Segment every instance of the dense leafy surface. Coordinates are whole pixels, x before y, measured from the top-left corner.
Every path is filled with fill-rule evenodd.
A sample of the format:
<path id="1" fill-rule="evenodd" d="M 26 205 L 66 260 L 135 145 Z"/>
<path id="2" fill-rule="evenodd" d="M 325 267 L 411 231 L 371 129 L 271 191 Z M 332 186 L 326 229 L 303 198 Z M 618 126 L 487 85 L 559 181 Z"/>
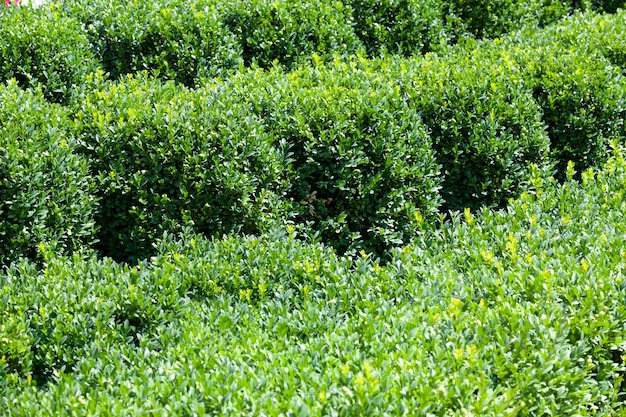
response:
<path id="1" fill-rule="evenodd" d="M 43 271 L 28 263 L 16 264 L 2 276 L 2 405 L 16 415 L 52 415 L 60 410 L 92 415 L 203 414 L 226 415 L 237 412 L 271 415 L 292 412 L 346 415 L 416 413 L 420 415 L 610 415 L 619 408 L 624 355 L 626 252 L 623 243 L 624 233 L 626 162 L 619 151 L 599 172 L 585 171 L 581 184 L 569 179 L 562 185 L 534 178 L 535 188 L 501 211 L 466 212 L 396 253 L 393 261 L 383 268 L 366 256 L 356 259 L 340 258 L 319 244 L 307 244 L 281 233 L 209 241 L 189 235 L 180 240 L 169 238 L 159 245 L 160 255 L 133 268 L 79 254 L 71 258 L 57 257 L 42 247 L 46 261 Z"/>
<path id="2" fill-rule="evenodd" d="M 40 8 L 0 7 L 0 21 L 5 32 L 0 44 L 0 415 L 50 415 L 238 415 L 611 416 L 624 414 L 626 358 L 625 212 L 626 14 L 623 1 L 490 0 L 478 1 L 349 0 L 265 1 L 168 0 L 118 2 L 81 0 L 47 4 Z"/>

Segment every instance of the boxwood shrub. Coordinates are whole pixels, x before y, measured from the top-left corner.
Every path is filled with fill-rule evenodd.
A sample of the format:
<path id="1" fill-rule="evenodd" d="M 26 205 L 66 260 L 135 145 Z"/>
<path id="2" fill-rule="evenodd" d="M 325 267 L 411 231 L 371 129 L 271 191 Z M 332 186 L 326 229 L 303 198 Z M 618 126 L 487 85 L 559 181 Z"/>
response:
<path id="1" fill-rule="evenodd" d="M 409 241 L 415 232 L 415 217 L 431 218 L 441 202 L 438 193 L 440 183 L 439 168 L 432 149 L 429 136 L 417 112 L 407 106 L 396 83 L 376 79 L 376 74 L 366 72 L 349 62 L 324 65 L 317 59 L 312 64 L 286 74 L 278 69 L 270 72 L 253 71 L 230 80 L 236 95 L 250 102 L 276 143 L 284 142 L 293 158 L 288 196 L 297 206 L 296 223 L 309 225 L 321 240 L 342 252 L 361 249 L 383 255 L 390 247 Z"/>
<path id="2" fill-rule="evenodd" d="M 621 69 L 626 75 L 626 10 L 620 10 L 614 14 L 600 14 L 593 12 L 582 13 L 575 15 L 558 25 L 553 26 L 536 33 L 529 31 L 525 33 L 524 37 L 531 41 L 539 42 L 545 45 L 551 45 L 590 54 L 599 52 L 615 66 Z"/>
<path id="3" fill-rule="evenodd" d="M 466 33 L 478 38 L 494 38 L 513 31 L 524 25 L 535 27 L 540 24 L 545 25 L 565 16 L 571 11 L 571 7 L 568 3 L 557 0 L 490 0 L 486 1 L 480 0 L 455 0 L 444 3 L 444 12 L 449 31 L 458 38 Z"/>
<path id="4" fill-rule="evenodd" d="M 99 228 L 99 250 L 118 259 L 133 259 L 147 257 L 152 251 L 151 243 L 168 230 L 178 230 L 183 224 L 209 236 L 238 231 L 253 233 L 264 229 L 266 224 L 279 218 L 278 201 L 283 188 L 283 173 L 287 165 L 286 154 L 278 147 L 272 146 L 261 122 L 234 98 L 214 86 L 192 91 L 173 83 L 154 80 L 145 75 L 127 77 L 87 96 L 75 109 L 75 128 L 82 144 L 82 152 L 90 157 L 93 174 L 98 177 L 98 191 L 102 202 L 97 217 Z"/>
<path id="5" fill-rule="evenodd" d="M 489 61 L 481 61 L 474 50 L 461 50 L 443 57 L 431 56 L 400 61 L 391 66 L 384 63 L 380 70 L 389 67 L 388 75 L 400 80 L 408 98 L 408 106 L 418 112 L 429 129 L 437 159 L 442 167 L 443 183 L 441 193 L 444 200 L 443 209 L 462 209 L 466 207 L 501 206 L 523 189 L 530 175 L 530 164 L 536 164 L 545 169 L 549 168 L 549 140 L 541 119 L 542 111 L 524 85 L 521 72 L 513 62 L 497 59 Z"/>
<path id="6" fill-rule="evenodd" d="M 57 105 L 46 102 L 40 92 L 22 91 L 14 80 L 0 86 L 0 106 L 2 113 L 0 120 L 0 267 L 20 257 L 36 258 L 38 244 L 43 243 L 53 246 L 58 252 L 67 253 L 82 247 L 89 247 L 95 239 L 94 215 L 97 209 L 94 188 L 94 179 L 90 176 L 87 160 L 75 153 L 76 144 L 71 134 L 67 112 Z"/>
<path id="7" fill-rule="evenodd" d="M 624 136 L 624 123 L 626 80 L 618 67 L 612 65 L 599 47 L 602 42 L 606 48 L 619 47 L 621 41 L 609 35 L 600 34 L 594 35 L 593 25 L 588 24 L 595 19 L 592 12 L 584 19 L 580 15 L 542 31 L 527 29 L 494 42 L 481 42 L 472 45 L 478 61 L 485 62 L 500 60 L 511 61 L 521 69 L 526 87 L 532 91 L 534 97 L 541 108 L 542 119 L 547 128 L 551 144 L 551 158 L 556 162 L 556 174 L 559 179 L 564 179 L 568 161 L 573 161 L 579 171 L 602 162 L 606 157 L 608 142 L 611 138 Z M 600 27 L 607 24 L 597 22 Z"/>
<path id="8" fill-rule="evenodd" d="M 57 4 L 49 4 L 39 8 L 25 7 L 0 7 L 0 21 L 2 25 L 2 35 L 0 39 L 0 82 L 15 78 L 21 87 L 41 88 L 45 97 L 52 102 L 66 103 L 75 90 L 80 90 L 87 74 L 94 71 L 99 67 L 99 63 L 91 52 L 89 42 L 80 23 L 75 19 L 61 13 Z"/>
<path id="9" fill-rule="evenodd" d="M 345 2 L 351 6 L 356 34 L 363 43 L 369 55 L 375 56 L 385 52 L 408 55 L 419 54 L 438 49 L 443 44 L 447 44 L 447 38 L 443 13 L 443 3 L 439 0 L 418 1 L 414 0 L 387 0 L 383 1 L 363 0 L 350 0 Z"/>
<path id="10" fill-rule="evenodd" d="M 21 262 L 0 275 L 0 374 L 0 406 L 16 416 L 69 414 L 102 416 L 115 415 L 139 416 L 162 413 L 181 415 L 287 414 L 330 415 L 476 415 L 497 417 L 547 415 L 596 417 L 619 415 L 623 408 L 626 310 L 624 277 L 626 256 L 622 242 L 625 231 L 623 190 L 626 168 L 623 151 L 618 150 L 600 170 L 584 172 L 576 182 L 571 165 L 563 185 L 534 171 L 530 179 L 533 189 L 512 202 L 506 210 L 457 213 L 438 230 L 427 231 L 411 244 L 395 252 L 391 262 L 383 267 L 368 256 L 338 257 L 322 245 L 299 242 L 293 234 L 271 233 L 257 237 L 228 237 L 211 241 L 191 234 L 168 236 L 158 244 L 159 255 L 134 267 L 77 255 L 70 258 L 45 254 L 45 270 Z"/>
<path id="11" fill-rule="evenodd" d="M 75 16 L 84 24 L 95 54 L 102 63 L 103 67 L 114 79 L 124 74 L 148 70 L 156 77 L 178 81 L 188 86 L 194 86 L 198 77 L 218 75 L 236 66 L 241 58 L 241 49 L 235 37 L 222 23 L 213 3 L 209 1 L 203 2 L 175 0 L 121 2 L 79 0 L 63 2 L 63 8 L 68 15 Z"/>
<path id="12" fill-rule="evenodd" d="M 551 145 L 552 158 L 556 161 L 557 177 L 564 179 L 568 161 L 573 161 L 579 171 L 599 164 L 605 160 L 608 148 L 608 141 L 615 137 L 624 136 L 624 119 L 626 115 L 626 80 L 619 70 L 613 69 L 603 57 L 596 55 L 584 55 L 577 52 L 567 52 L 560 48 L 545 48 L 532 58 L 533 64 L 526 62 L 530 79 L 529 84 L 533 89 L 535 98 L 542 109 L 543 120 L 547 127 Z"/>
<path id="13" fill-rule="evenodd" d="M 235 34 L 242 48 L 243 58 L 247 66 L 253 63 L 265 68 L 271 67 L 275 61 L 289 68 L 301 57 L 316 54 L 323 57 L 329 57 L 336 53 L 352 53 L 361 49 L 362 45 L 353 30 L 350 10 L 337 0 L 310 0 L 294 2 L 287 0 L 234 0 L 222 3 L 218 8 L 226 26 Z"/>

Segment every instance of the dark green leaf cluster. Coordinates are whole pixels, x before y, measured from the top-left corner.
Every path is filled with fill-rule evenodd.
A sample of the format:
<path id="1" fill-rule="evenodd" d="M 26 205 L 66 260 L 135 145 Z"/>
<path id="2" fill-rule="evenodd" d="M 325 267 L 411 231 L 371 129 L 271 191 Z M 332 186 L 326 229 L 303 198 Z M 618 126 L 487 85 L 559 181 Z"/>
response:
<path id="1" fill-rule="evenodd" d="M 300 58 L 316 54 L 327 58 L 335 54 L 348 54 L 357 52 L 362 46 L 352 27 L 352 17 L 349 9 L 340 2 L 333 0 L 311 0 L 294 2 L 289 0 L 236 0 L 232 1 L 220 2 L 217 9 L 225 25 L 237 38 L 242 50 L 242 58 L 246 66 L 254 63 L 266 69 L 276 63 L 289 68 Z"/>
<path id="2" fill-rule="evenodd" d="M 492 0 L 488 1 L 396 0 L 375 1 L 367 0 L 308 0 L 300 2 L 260 0 L 249 1 L 183 0 L 136 1 L 124 3 L 101 0 L 63 1 L 60 12 L 81 22 L 85 28 L 78 33 L 74 26 L 56 28 L 65 37 L 88 36 L 93 54 L 98 58 L 103 69 L 113 77 L 145 70 L 163 79 L 174 80 L 190 87 L 196 85 L 201 78 L 228 74 L 243 64 L 247 66 L 254 64 L 266 69 L 276 64 L 289 68 L 315 53 L 327 61 L 337 54 L 345 55 L 364 50 L 369 56 L 392 54 L 413 55 L 442 50 L 464 38 L 491 38 L 504 35 L 525 26 L 535 28 L 553 23 L 578 11 L 593 10 L 615 12 L 623 1 L 578 1 L 564 2 L 553 0 Z"/>
<path id="3" fill-rule="evenodd" d="M 76 153 L 76 142 L 71 133 L 67 111 L 58 105 L 46 102 L 40 93 L 24 92 L 13 81 L 0 86 L 0 106 L 2 113 L 0 120 L 0 267 L 19 257 L 34 257 L 39 244 L 51 245 L 60 253 L 68 253 L 83 247 L 89 247 L 94 241 L 95 229 L 94 216 L 97 209 L 97 198 L 95 194 L 95 183 L 88 170 L 88 160 Z"/>
<path id="4" fill-rule="evenodd" d="M 50 6 L 50 9 L 35 9 L 28 7 L 19 8 L 13 7 L 0 7 L 0 22 L 2 29 L 0 40 L 0 83 L 15 78 L 22 88 L 40 88 L 48 100 L 66 104 L 75 90 L 82 88 L 88 74 L 97 70 L 101 66 L 92 53 L 89 40 L 77 19 L 66 15 L 56 6 Z"/>
<path id="5" fill-rule="evenodd" d="M 272 144 L 261 120 L 249 112 L 247 108 L 220 86 L 189 90 L 171 82 L 164 83 L 143 77 L 128 77 L 118 82 L 106 84 L 99 90 L 88 96 L 76 107 L 74 129 L 80 142 L 80 152 L 90 158 L 92 174 L 98 178 L 99 209 L 96 218 L 99 226 L 98 247 L 103 253 L 118 259 L 142 259 L 152 252 L 152 243 L 166 231 L 172 232 L 187 226 L 209 236 L 219 236 L 230 233 L 260 233 L 270 224 L 288 216 L 285 202 L 280 199 L 286 191 L 288 154 Z"/>
<path id="6" fill-rule="evenodd" d="M 391 247 L 407 241 L 417 232 L 415 217 L 433 218 L 440 204 L 439 189 L 441 183 L 438 164 L 427 131 L 416 110 L 405 101 L 399 86 L 394 80 L 383 80 L 351 63 L 339 62 L 325 66 L 317 60 L 313 67 L 302 67 L 287 74 L 279 70 L 270 72 L 251 71 L 232 78 L 228 81 L 239 100 L 249 103 L 255 114 L 261 117 L 274 142 L 288 147 L 291 157 L 287 196 L 295 205 L 294 222 L 308 225 L 321 240 L 343 252 L 359 250 L 383 254 Z"/>
<path id="7" fill-rule="evenodd" d="M 63 4 L 63 10 L 69 15 L 75 17 L 84 24 L 85 32 L 91 42 L 93 52 L 101 62 L 102 68 L 114 78 L 127 74 L 147 70 L 159 78 L 177 81 L 188 86 L 193 86 L 198 78 L 218 75 L 224 71 L 237 66 L 242 54 L 241 47 L 233 33 L 226 28 L 215 7 L 219 2 L 210 1 L 194 2 L 179 0 L 116 2 L 105 0 L 93 1 L 71 1 Z"/>

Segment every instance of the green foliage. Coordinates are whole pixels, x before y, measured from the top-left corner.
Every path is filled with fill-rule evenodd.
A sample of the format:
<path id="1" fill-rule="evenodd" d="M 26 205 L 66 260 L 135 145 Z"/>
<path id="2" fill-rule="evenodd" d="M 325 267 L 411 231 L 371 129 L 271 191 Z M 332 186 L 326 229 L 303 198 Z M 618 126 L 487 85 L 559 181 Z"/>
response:
<path id="1" fill-rule="evenodd" d="M 212 1 L 203 2 L 176 0 L 112 2 L 106 0 L 86 1 L 68 1 L 63 5 L 69 15 L 76 16 L 84 23 L 95 54 L 100 60 L 105 70 L 115 78 L 125 74 L 148 70 L 157 78 L 174 80 L 189 86 L 195 85 L 198 77 L 215 76 L 235 67 L 241 58 L 241 50 L 233 34 L 224 27 Z"/>
<path id="2" fill-rule="evenodd" d="M 93 179 L 89 174 L 87 160 L 75 154 L 75 142 L 70 133 L 67 112 L 59 106 L 47 103 L 40 93 L 26 92 L 18 88 L 14 80 L 0 87 L 0 106 L 2 113 L 0 120 L 0 266 L 4 266 L 21 256 L 35 257 L 38 243 L 52 244 L 59 252 L 67 253 L 91 244 L 94 239 L 95 229 L 93 216 L 96 209 Z"/>
<path id="3" fill-rule="evenodd" d="M 561 24 L 536 33 L 528 32 L 526 36 L 532 39 L 540 40 L 544 44 L 551 44 L 565 49 L 594 54 L 599 53 L 615 66 L 619 67 L 626 75 L 626 10 L 622 10 L 613 15 L 605 14 L 588 13 L 576 15 Z"/>
<path id="4" fill-rule="evenodd" d="M 362 47 L 352 28 L 349 10 L 345 8 L 341 2 L 333 0 L 311 0 L 295 2 L 287 0 L 234 0 L 222 3 L 219 8 L 225 24 L 237 37 L 242 48 L 244 62 L 248 65 L 254 63 L 264 68 L 271 67 L 275 61 L 289 68 L 298 58 L 316 54 L 327 58 L 336 53 L 354 53 Z"/>
<path id="5" fill-rule="evenodd" d="M 568 14 L 571 10 L 567 2 L 556 0 L 455 0 L 444 3 L 445 7 L 444 11 L 450 32 L 458 37 L 466 33 L 478 38 L 494 38 L 513 31 L 524 25 L 536 26 L 551 23 Z"/>
<path id="6" fill-rule="evenodd" d="M 459 317 L 455 321 L 455 332 L 463 335 L 464 343 L 473 344 L 476 352 L 488 352 L 489 361 L 484 366 L 491 381 L 500 386 L 514 386 L 517 403 L 526 402 L 521 415 L 613 415 L 612 409 L 622 410 L 625 364 L 623 329 L 626 312 L 622 302 L 626 289 L 623 282 L 625 255 L 622 244 L 624 229 L 623 181 L 626 177 L 626 163 L 623 152 L 619 149 L 600 171 L 587 170 L 581 174 L 581 184 L 573 179 L 575 173 L 570 163 L 565 183 L 558 187 L 554 179 L 547 181 L 540 175 L 531 179 L 534 189 L 524 193 L 504 211 L 483 211 L 476 215 L 467 209 L 463 215 L 456 215 L 440 229 L 419 239 L 396 260 L 397 270 L 407 277 L 440 276 L 455 283 Z M 461 324 L 461 317 L 483 310 L 485 315 L 466 327 Z M 490 349 L 488 340 L 505 347 L 505 357 Z M 490 322 L 500 322 L 496 332 L 485 331 Z M 524 397 L 538 399 L 528 403 Z"/>
<path id="7" fill-rule="evenodd" d="M 265 126 L 276 142 L 285 142 L 293 158 L 288 196 L 297 204 L 296 222 L 309 224 L 323 242 L 343 252 L 347 250 L 364 250 L 383 255 L 389 248 L 409 241 L 416 230 L 415 218 L 431 218 L 439 207 L 439 171 L 428 135 L 417 113 L 405 104 L 398 84 L 376 80 L 374 74 L 359 70 L 355 63 L 336 63 L 325 66 L 316 61 L 314 68 L 301 68 L 288 74 L 278 71 L 267 73 L 253 71 L 231 81 L 238 96 L 250 102 L 255 112 L 263 117 Z"/>
<path id="8" fill-rule="evenodd" d="M 77 106 L 75 128 L 82 144 L 82 152 L 91 158 L 93 174 L 98 177 L 98 194 L 101 199 L 101 208 L 98 214 L 100 251 L 118 259 L 134 259 L 146 257 L 152 252 L 151 244 L 167 230 L 176 231 L 184 224 L 210 236 L 237 231 L 253 233 L 263 230 L 266 224 L 277 220 L 285 203 L 277 200 L 285 186 L 282 182 L 287 163 L 283 151 L 271 145 L 260 121 L 234 99 L 217 87 L 192 91 L 172 83 L 163 83 L 141 77 L 128 77 L 117 83 L 111 83 L 101 91 L 96 91 Z"/>
<path id="9" fill-rule="evenodd" d="M 602 12 L 614 13 L 621 9 L 626 9 L 626 2 L 623 0 L 591 0 L 591 5 L 593 10 L 596 10 Z"/>
<path id="10" fill-rule="evenodd" d="M 447 43 L 447 37 L 443 19 L 442 2 L 438 0 L 419 1 L 415 0 L 387 0 L 383 1 L 365 0 L 350 0 L 346 2 L 352 9 L 355 31 L 365 46 L 368 55 L 376 55 L 386 52 L 408 55 L 419 54 L 438 49 L 440 45 Z"/>
<path id="11" fill-rule="evenodd" d="M 520 71 L 513 63 L 498 59 L 484 60 L 477 59 L 479 50 L 470 51 L 460 50 L 443 57 L 430 56 L 399 61 L 387 70 L 383 62 L 376 71 L 387 72 L 389 76 L 400 81 L 409 99 L 408 106 L 418 112 L 429 129 L 438 162 L 442 165 L 443 183 L 441 191 L 445 209 L 461 209 L 465 207 L 500 206 L 520 191 L 530 176 L 530 164 L 537 164 L 543 169 L 549 166 L 548 154 L 549 142 L 542 122 L 540 109 L 524 85 Z"/>
<path id="12" fill-rule="evenodd" d="M 594 34 L 591 29 L 586 27 L 595 15 L 590 14 L 584 21 L 579 17 L 569 20 L 562 25 L 539 32 L 529 29 L 495 42 L 484 42 L 475 46 L 479 61 L 486 62 L 497 60 L 511 62 L 521 69 L 526 87 L 533 92 L 533 96 L 541 108 L 543 121 L 546 126 L 551 144 L 551 157 L 556 164 L 556 177 L 564 179 L 568 161 L 573 161 L 578 169 L 582 170 L 600 163 L 606 158 L 610 138 L 624 137 L 625 129 L 623 122 L 626 110 L 626 80 L 618 69 L 608 62 L 599 45 L 603 43 L 608 47 L 618 47 L 621 42 L 609 35 Z M 609 21 L 616 22 L 621 17 L 613 16 Z M 597 24 L 605 26 L 606 22 Z M 583 30 L 581 23 L 586 24 Z"/>
<path id="13" fill-rule="evenodd" d="M 3 389 L 20 380 L 34 383 L 41 386 L 64 374 L 72 372 L 74 366 L 86 357 L 93 357 L 116 346 L 125 345 L 140 346 L 147 332 L 172 319 L 172 308 L 180 302 L 184 293 L 178 290 L 180 284 L 173 280 L 167 269 L 158 272 L 159 278 L 144 270 L 145 265 L 131 268 L 119 265 L 108 259 L 98 260 L 78 254 L 72 257 L 59 257 L 48 252 L 47 247 L 42 247 L 45 268 L 42 272 L 29 263 L 14 263 L 1 280 L 2 286 L 0 298 L 4 307 L 2 312 L 3 324 L 0 331 L 0 373 L 5 381 Z"/>
<path id="14" fill-rule="evenodd" d="M 65 103 L 76 90 L 81 88 L 87 74 L 96 70 L 99 64 L 90 51 L 89 43 L 78 20 L 61 14 L 56 4 L 35 9 L 30 7 L 0 7 L 0 20 L 2 27 L 2 36 L 0 40 L 0 82 L 15 78 L 21 87 L 41 88 L 46 98 L 51 101 Z"/>
<path id="15" fill-rule="evenodd" d="M 615 71 L 600 56 L 587 56 L 574 52 L 565 52 L 560 48 L 546 48 L 530 60 L 525 62 L 530 76 L 529 86 L 533 88 L 535 97 L 542 109 L 544 123 L 546 124 L 551 144 L 552 158 L 556 161 L 557 177 L 564 178 L 568 161 L 573 161 L 578 169 L 582 170 L 596 165 L 605 160 L 609 140 L 614 137 L 624 136 L 624 119 L 626 115 L 626 80 L 619 71 Z"/>
<path id="16" fill-rule="evenodd" d="M 0 328 L 0 406 L 17 416 L 71 412 L 81 415 L 147 415 L 166 412 L 178 415 L 287 414 L 336 415 L 452 415 L 508 416 L 512 415 L 611 416 L 623 411 L 626 308 L 623 304 L 626 255 L 623 250 L 626 161 L 618 149 L 602 170 L 585 172 L 578 183 L 571 168 L 563 185 L 547 180 L 537 171 L 531 179 L 533 190 L 522 194 L 507 210 L 457 213 L 439 229 L 426 232 L 383 268 L 369 258 L 341 258 L 319 245 L 300 242 L 291 234 L 272 232 L 260 237 L 231 237 L 210 241 L 189 233 L 158 242 L 159 255 L 133 268 L 79 255 L 70 258 L 48 254 L 43 272 L 26 262 L 15 265 L 0 276 L 0 300 L 4 306 Z"/>
<path id="17" fill-rule="evenodd" d="M 41 21 L 84 22 L 98 52 L 97 28 L 104 34 L 121 33 L 114 61 L 126 65 L 113 82 L 100 70 L 80 74 L 80 88 L 67 95 L 46 97 L 66 103 L 66 107 L 46 102 L 44 86 L 21 90 L 15 80 L 0 88 L 0 384 L 0 410 L 11 416 L 281 415 L 340 416 L 623 416 L 626 405 L 626 290 L 624 109 L 624 12 L 576 14 L 539 32 L 534 25 L 547 23 L 580 9 L 615 10 L 621 1 L 524 1 L 450 2 L 447 25 L 453 36 L 494 36 L 528 22 L 531 27 L 500 40 L 471 40 L 418 58 L 386 54 L 424 48 L 431 32 L 420 32 L 430 3 L 353 1 L 343 7 L 337 2 L 184 2 L 177 0 L 122 6 L 82 2 L 41 8 Z M 338 33 L 362 38 L 375 62 L 361 56 L 328 58 L 334 52 L 350 52 L 350 46 L 323 43 Z M 233 61 L 222 60 L 198 34 L 211 32 Z M 224 71 L 241 59 L 242 42 L 257 48 L 235 72 Z M 0 10 L 0 17 L 11 16 L 36 16 L 32 10 L 11 7 Z M 167 35 L 142 50 L 151 26 Z M 327 24 L 331 9 L 341 24 Z M 178 25 L 195 34 L 185 38 Z M 139 75 L 121 75 L 150 67 Z M 557 179 L 548 175 L 557 163 Z"/>

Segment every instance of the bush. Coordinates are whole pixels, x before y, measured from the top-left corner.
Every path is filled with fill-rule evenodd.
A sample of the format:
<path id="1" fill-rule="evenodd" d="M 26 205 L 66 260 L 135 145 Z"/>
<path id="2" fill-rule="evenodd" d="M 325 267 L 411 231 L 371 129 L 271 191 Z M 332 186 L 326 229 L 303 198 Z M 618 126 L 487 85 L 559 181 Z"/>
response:
<path id="1" fill-rule="evenodd" d="M 0 275 L 0 406 L 16 416 L 67 413 L 100 416 L 116 415 L 139 416 L 168 412 L 175 415 L 307 413 L 311 415 L 438 415 L 523 416 L 546 415 L 593 417 L 619 415 L 623 406 L 626 343 L 622 332 L 626 322 L 623 237 L 626 232 L 623 192 L 626 170 L 623 151 L 617 150 L 600 171 L 587 171 L 575 182 L 571 168 L 563 185 L 534 172 L 531 178 L 533 189 L 511 203 L 507 210 L 456 213 L 437 230 L 426 231 L 411 244 L 397 251 L 388 265 L 382 267 L 370 257 L 340 258 L 319 245 L 299 242 L 293 234 L 274 232 L 258 237 L 229 237 L 210 241 L 189 233 L 158 242 L 158 255 L 134 268 L 75 254 L 71 259 L 44 253 L 45 271 L 23 261 Z"/>
<path id="2" fill-rule="evenodd" d="M 599 53 L 614 65 L 620 68 L 626 75 L 626 9 L 613 14 L 599 14 L 591 12 L 576 15 L 560 24 L 546 29 L 537 33 L 528 32 L 525 36 L 531 41 L 538 42 L 545 45 L 551 45 L 580 53 L 595 54 Z"/>
<path id="3" fill-rule="evenodd" d="M 126 346 L 137 347 L 161 324 L 172 319 L 172 309 L 182 302 L 183 291 L 178 291 L 179 284 L 172 280 L 172 271 L 162 270 L 158 279 L 148 272 L 147 265 L 131 268 L 117 264 L 109 259 L 98 260 L 78 253 L 71 257 L 61 257 L 47 252 L 47 248 L 42 247 L 42 255 L 45 259 L 45 268 L 42 272 L 31 263 L 15 263 L 0 279 L 3 289 L 0 298 L 3 303 L 2 320 L 0 327 L 0 374 L 6 382 L 33 381 L 39 386 L 50 383 L 64 373 L 71 374 L 82 360 L 95 357 L 103 351 L 114 350 Z M 17 330 L 20 337 L 14 338 Z"/>
<path id="4" fill-rule="evenodd" d="M 295 2 L 287 0 L 245 0 L 233 0 L 222 4 L 219 9 L 226 25 L 236 35 L 243 50 L 243 58 L 246 65 L 254 63 L 263 68 L 270 68 L 275 61 L 289 68 L 300 58 L 315 54 L 327 58 L 336 53 L 352 53 L 362 48 L 362 45 L 352 29 L 350 11 L 337 0 L 311 0 Z"/>
<path id="5" fill-rule="evenodd" d="M 75 154 L 75 143 L 70 131 L 67 113 L 60 107 L 46 102 L 40 93 L 25 92 L 19 89 L 15 81 L 11 81 L 7 84 L 0 86 L 0 106 L 3 115 L 0 121 L 0 267 L 22 256 L 35 258 L 38 244 L 45 243 L 53 246 L 60 253 L 68 253 L 93 243 L 95 234 L 94 215 L 96 208 L 93 178 L 89 175 L 87 160 Z"/>
<path id="6" fill-rule="evenodd" d="M 587 56 L 576 52 L 566 52 L 561 48 L 545 48 L 531 59 L 534 65 L 527 61 L 523 62 L 529 69 L 529 84 L 533 89 L 535 98 L 542 109 L 544 123 L 546 124 L 551 143 L 552 158 L 556 161 L 557 178 L 564 179 L 568 162 L 573 161 L 578 170 L 582 170 L 602 163 L 606 158 L 609 140 L 615 137 L 624 136 L 624 119 L 626 115 L 626 79 L 617 71 L 613 70 L 603 58 L 596 55 Z"/>
<path id="7" fill-rule="evenodd" d="M 442 10 L 442 2 L 438 0 L 419 1 L 415 0 L 387 0 L 383 1 L 363 0 L 351 0 L 346 2 L 352 9 L 352 14 L 356 33 L 365 46 L 367 52 L 371 57 L 385 52 L 408 55 L 419 54 L 438 49 L 441 44 L 447 43 Z"/>
<path id="8" fill-rule="evenodd" d="M 100 228 L 98 248 L 105 254 L 120 259 L 144 258 L 152 253 L 151 243 L 168 230 L 176 231 L 185 224 L 209 236 L 238 231 L 251 233 L 263 230 L 267 223 L 279 218 L 277 199 L 285 186 L 281 181 L 287 163 L 284 154 L 270 144 L 261 122 L 233 98 L 216 88 L 207 87 L 194 92 L 170 83 L 149 80 L 142 76 L 126 78 L 88 96 L 77 106 L 75 128 L 82 142 L 82 151 L 91 158 L 93 174 L 99 178 L 101 205 L 97 218 Z"/>
<path id="9" fill-rule="evenodd" d="M 78 18 L 85 26 L 95 54 L 100 60 L 104 68 L 114 79 L 125 74 L 148 70 L 155 76 L 162 79 L 174 80 L 192 87 L 199 77 L 215 76 L 235 67 L 241 58 L 241 50 L 233 34 L 228 31 L 221 22 L 214 5 L 180 0 L 140 1 L 120 3 L 103 0 L 93 1 L 69 1 L 64 4 L 67 13 Z"/>
<path id="10" fill-rule="evenodd" d="M 429 129 L 438 162 L 442 165 L 443 184 L 441 192 L 444 202 L 444 209 L 476 208 L 482 206 L 501 206 L 523 189 L 530 175 L 530 164 L 536 164 L 543 168 L 548 168 L 549 141 L 542 122 L 540 109 L 523 84 L 520 72 L 512 63 L 502 60 L 482 61 L 478 68 L 476 52 L 460 51 L 442 58 L 431 56 L 397 63 L 390 76 L 402 81 L 409 99 L 409 106 L 419 113 Z"/>
<path id="11" fill-rule="evenodd" d="M 452 286 L 455 295 L 448 310 L 455 318 L 450 324 L 476 355 L 464 356 L 468 361 L 481 355 L 485 361 L 473 369 L 489 369 L 488 385 L 499 390 L 515 387 L 507 401 L 517 405 L 524 402 L 520 415 L 612 415 L 623 408 L 623 400 L 626 345 L 623 336 L 626 311 L 621 301 L 626 293 L 623 277 L 624 253 L 622 242 L 625 229 L 623 220 L 623 185 L 626 178 L 626 165 L 623 150 L 615 150 L 614 154 L 598 171 L 588 170 L 582 173 L 580 182 L 575 179 L 571 164 L 563 185 L 536 175 L 531 179 L 533 190 L 524 193 L 505 210 L 474 213 L 468 210 L 454 217 L 440 229 L 425 234 L 391 262 L 406 283 L 422 277 L 438 277 Z M 505 343 L 504 357 L 484 344 L 493 342 L 500 346 Z M 461 324 L 463 316 L 474 319 Z M 494 332 L 484 329 L 495 325 Z"/>
<path id="12" fill-rule="evenodd" d="M 238 96 L 251 102 L 255 112 L 262 117 L 266 128 L 277 142 L 285 142 L 293 158 L 288 196 L 297 206 L 296 223 L 310 224 L 323 242 L 343 252 L 361 249 L 383 255 L 389 248 L 410 240 L 415 232 L 415 218 L 420 216 L 426 219 L 433 216 L 439 205 L 439 173 L 428 135 L 417 113 L 407 107 L 397 84 L 375 80 L 376 74 L 360 71 L 352 63 L 323 65 L 318 61 L 309 67 L 286 74 L 278 70 L 267 73 L 255 71 L 231 81 Z"/>
<path id="13" fill-rule="evenodd" d="M 558 0 L 490 0 L 486 1 L 480 0 L 454 0 L 445 3 L 444 13 L 451 33 L 459 37 L 467 33 L 477 38 L 494 38 L 513 31 L 524 25 L 535 27 L 539 24 L 548 24 L 566 15 L 571 11 L 567 4 Z"/>
<path id="14" fill-rule="evenodd" d="M 520 68 L 526 85 L 541 108 L 543 121 L 547 128 L 551 144 L 551 157 L 556 165 L 556 177 L 564 179 L 567 165 L 571 159 L 581 171 L 602 162 L 606 157 L 608 141 L 612 138 L 624 136 L 624 119 L 626 108 L 624 94 L 626 82 L 620 71 L 608 62 L 594 38 L 592 26 L 584 27 L 580 25 L 596 15 L 591 12 L 585 21 L 578 16 L 543 31 L 527 29 L 494 42 L 482 42 L 474 46 L 480 62 L 499 60 L 510 61 Z M 606 46 L 620 43 L 605 35 Z"/>
<path id="15" fill-rule="evenodd" d="M 59 12 L 57 5 L 53 4 L 41 8 L 21 7 L 0 7 L 0 19 L 4 31 L 0 40 L 0 82 L 15 78 L 21 87 L 41 88 L 46 98 L 52 102 L 66 103 L 75 90 L 80 90 L 87 74 L 96 70 L 100 65 L 90 51 L 90 44 L 79 22 Z"/>

